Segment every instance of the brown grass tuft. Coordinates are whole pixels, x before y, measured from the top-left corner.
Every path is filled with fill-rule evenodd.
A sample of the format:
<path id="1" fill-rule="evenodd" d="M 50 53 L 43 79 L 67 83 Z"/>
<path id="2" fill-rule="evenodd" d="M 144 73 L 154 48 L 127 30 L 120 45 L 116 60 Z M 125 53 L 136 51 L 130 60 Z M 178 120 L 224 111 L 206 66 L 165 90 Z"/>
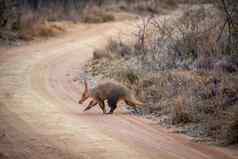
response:
<path id="1" fill-rule="evenodd" d="M 27 25 L 19 31 L 20 35 L 20 38 L 24 40 L 31 40 L 35 38 L 36 37 L 49 37 L 58 35 L 58 34 L 66 31 L 66 29 L 62 26 L 58 24 L 52 24 L 48 22 L 44 21 L 46 22 L 39 23 L 41 22 L 37 22 L 33 24 L 29 25 Z"/>

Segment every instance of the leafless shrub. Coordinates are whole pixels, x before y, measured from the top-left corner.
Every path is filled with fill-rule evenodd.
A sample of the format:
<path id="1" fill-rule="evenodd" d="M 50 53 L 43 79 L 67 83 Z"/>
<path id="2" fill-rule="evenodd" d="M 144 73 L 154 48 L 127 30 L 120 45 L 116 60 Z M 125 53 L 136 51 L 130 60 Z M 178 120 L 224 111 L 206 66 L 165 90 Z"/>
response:
<path id="1" fill-rule="evenodd" d="M 230 45 L 229 39 L 229 35 L 224 33 L 223 36 L 219 34 L 222 28 L 222 18 L 218 16 L 219 11 L 211 5 L 207 5 L 203 6 L 197 6 L 193 7 L 185 12 L 183 16 L 172 22 L 168 23 L 164 22 L 167 20 L 149 19 L 144 20 L 136 35 L 137 41 L 134 48 L 137 48 L 138 52 L 141 56 L 143 61 L 152 65 L 151 68 L 159 70 L 164 69 L 180 67 L 183 68 L 191 68 L 197 65 L 192 65 L 199 59 L 214 58 L 214 57 L 218 58 L 228 54 L 228 57 L 231 53 L 227 50 L 228 45 Z M 233 53 L 234 51 L 236 46 L 233 46 Z"/>
<path id="2" fill-rule="evenodd" d="M 172 33 L 177 35 L 173 36 L 169 36 L 170 40 L 169 50 L 171 51 L 171 55 L 174 56 L 175 64 L 179 67 L 184 67 L 186 68 L 191 66 L 197 58 L 204 57 L 214 56 L 223 54 L 223 46 L 219 44 L 216 40 L 217 40 L 217 33 L 220 25 L 219 18 L 215 17 L 216 11 L 215 9 L 213 15 L 209 15 L 208 8 L 202 7 L 191 9 L 184 13 L 184 15 L 174 23 L 174 30 L 170 31 L 167 28 L 167 33 L 170 34 Z M 209 7 L 210 10 L 214 9 Z M 162 28 L 164 27 L 159 27 Z"/>

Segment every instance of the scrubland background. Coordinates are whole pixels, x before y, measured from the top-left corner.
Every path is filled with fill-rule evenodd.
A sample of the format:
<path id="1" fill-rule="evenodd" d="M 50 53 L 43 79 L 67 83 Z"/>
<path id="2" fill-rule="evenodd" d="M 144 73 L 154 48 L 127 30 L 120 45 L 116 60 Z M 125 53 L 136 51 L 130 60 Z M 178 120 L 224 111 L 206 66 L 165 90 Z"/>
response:
<path id="1" fill-rule="evenodd" d="M 49 1 L 37 0 L 0 0 L 0 38 L 2 42 L 22 40 L 26 41 L 32 40 L 36 37 L 50 37 L 66 31 L 65 21 L 73 23 L 103 23 L 117 20 L 116 12 L 124 12 L 134 15 L 141 16 L 136 31 L 125 43 L 121 38 L 110 40 L 106 48 L 102 49 L 95 49 L 93 58 L 87 65 L 86 70 L 94 76 L 98 76 L 117 80 L 131 88 L 145 103 L 146 107 L 141 110 L 142 114 L 158 119 L 158 123 L 167 127 L 176 126 L 180 132 L 205 140 L 214 141 L 223 144 L 238 144 L 238 21 L 238 0 L 202 0 L 198 1 L 192 0 L 114 0 L 53 0 Z"/>

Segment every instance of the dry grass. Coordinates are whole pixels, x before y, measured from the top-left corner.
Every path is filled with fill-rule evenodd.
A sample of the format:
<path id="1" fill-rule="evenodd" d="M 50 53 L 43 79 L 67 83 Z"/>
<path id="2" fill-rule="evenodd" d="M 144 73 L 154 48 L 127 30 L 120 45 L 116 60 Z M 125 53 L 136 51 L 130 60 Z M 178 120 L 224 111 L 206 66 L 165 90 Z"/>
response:
<path id="1" fill-rule="evenodd" d="M 64 30 L 63 28 L 56 27 L 48 24 L 48 22 L 62 21 L 71 21 L 75 23 L 80 21 L 87 23 L 101 23 L 113 21 L 116 19 L 127 19 L 133 17 L 134 19 L 134 13 L 143 14 L 147 15 L 153 13 L 153 14 L 162 13 L 166 12 L 167 10 L 171 10 L 177 7 L 177 4 L 175 0 L 160 0 L 159 2 L 152 0 L 133 1 L 129 0 L 125 0 L 119 1 L 115 0 L 109 1 L 105 0 L 99 1 L 91 1 L 82 0 L 78 1 L 48 1 L 43 3 L 39 1 L 34 2 L 34 6 L 31 2 L 20 3 L 20 5 L 15 6 L 17 11 L 12 11 L 8 8 L 2 8 L 1 13 L 4 13 L 1 21 L 1 25 L 5 25 L 5 20 L 7 20 L 7 26 L 3 26 L 9 29 L 8 30 L 0 33 L 0 39 L 10 39 L 16 40 L 18 36 L 11 36 L 14 34 L 7 34 L 11 32 L 16 33 L 20 33 L 19 36 L 22 39 L 27 40 L 31 40 L 35 37 L 40 36 L 46 37 L 53 36 Z M 115 12 L 125 13 L 127 14 L 118 14 Z"/>
<path id="2" fill-rule="evenodd" d="M 101 23 L 113 21 L 115 20 L 115 18 L 113 14 L 109 12 L 109 13 L 107 12 L 103 9 L 96 6 L 92 6 L 94 7 L 86 8 L 84 11 L 81 16 L 81 21 L 87 23 Z"/>
<path id="3" fill-rule="evenodd" d="M 43 22 L 45 23 L 34 24 L 28 27 L 26 27 L 22 30 L 20 32 L 20 38 L 24 40 L 32 40 L 37 37 L 50 37 L 55 36 L 63 32 L 65 32 L 65 28 L 63 26 L 47 23 L 49 22 Z"/>
<path id="4" fill-rule="evenodd" d="M 36 37 L 49 37 L 54 36 L 66 31 L 64 24 L 59 23 L 55 22 L 49 22 L 49 20 L 57 20 L 56 16 L 57 17 L 63 19 L 63 17 L 68 20 L 73 20 L 74 22 L 77 17 L 79 19 L 78 13 L 73 13 L 73 11 L 69 12 L 67 18 L 63 13 L 62 8 L 58 7 L 54 12 L 50 9 L 42 10 L 38 12 L 34 12 L 26 9 L 20 19 L 16 26 L 14 26 L 14 30 L 16 30 L 19 34 L 19 38 L 25 40 L 32 40 Z M 114 16 L 109 13 L 107 13 L 102 9 L 95 6 L 96 7 L 85 8 L 80 17 L 82 22 L 91 23 L 100 23 L 104 22 L 113 21 L 114 20 Z M 44 14 L 46 14 L 47 13 L 51 15 L 49 16 Z"/>
<path id="5" fill-rule="evenodd" d="M 26 13 L 20 17 L 20 19 L 17 25 L 15 27 L 14 25 L 14 29 L 18 34 L 19 38 L 25 40 L 32 40 L 36 37 L 48 37 L 58 35 L 58 34 L 66 31 L 64 24 L 56 23 L 51 22 L 53 23 L 48 22 L 46 18 L 39 15 L 37 15 L 31 11 L 25 11 L 28 13 Z"/>
<path id="6" fill-rule="evenodd" d="M 197 134 L 210 137 L 221 143 L 226 144 L 237 143 L 237 120 L 238 88 L 236 83 L 238 82 L 238 76 L 236 75 L 225 72 L 218 73 L 202 72 L 198 72 L 183 70 L 178 70 L 164 71 L 156 73 L 151 73 L 129 67 L 132 62 L 113 56 L 113 59 L 100 59 L 94 60 L 88 65 L 89 71 L 93 73 L 94 76 L 101 76 L 119 81 L 132 89 L 139 98 L 145 102 L 147 107 L 143 109 L 144 114 L 149 113 L 157 114 L 156 116 L 166 115 L 168 117 L 165 122 L 168 124 L 184 126 L 188 123 L 195 125 L 200 125 L 195 129 L 187 129 L 188 133 L 193 136 L 197 136 Z"/>

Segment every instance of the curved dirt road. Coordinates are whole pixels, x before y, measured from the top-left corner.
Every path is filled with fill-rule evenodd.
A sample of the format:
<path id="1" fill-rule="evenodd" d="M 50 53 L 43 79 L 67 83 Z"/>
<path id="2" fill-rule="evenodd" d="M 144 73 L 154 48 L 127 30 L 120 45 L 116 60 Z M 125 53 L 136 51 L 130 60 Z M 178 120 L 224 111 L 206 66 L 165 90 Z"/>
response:
<path id="1" fill-rule="evenodd" d="M 185 137 L 171 133 L 141 118 L 129 115 L 122 110 L 117 110 L 116 114 L 110 116 L 102 115 L 101 111 L 97 109 L 82 114 L 83 107 L 77 104 L 77 100 L 82 89 L 80 83 L 72 78 L 79 75 L 82 66 L 91 56 L 92 51 L 94 47 L 103 46 L 109 37 L 113 35 L 117 35 L 119 28 L 128 28 L 130 23 L 120 22 L 92 26 L 75 28 L 72 32 L 60 38 L 52 39 L 48 41 L 10 49 L 1 49 L 0 60 L 0 152 L 0 158 L 29 159 L 115 159 L 227 159 L 236 159 L 238 154 L 228 150 L 193 143 Z"/>

